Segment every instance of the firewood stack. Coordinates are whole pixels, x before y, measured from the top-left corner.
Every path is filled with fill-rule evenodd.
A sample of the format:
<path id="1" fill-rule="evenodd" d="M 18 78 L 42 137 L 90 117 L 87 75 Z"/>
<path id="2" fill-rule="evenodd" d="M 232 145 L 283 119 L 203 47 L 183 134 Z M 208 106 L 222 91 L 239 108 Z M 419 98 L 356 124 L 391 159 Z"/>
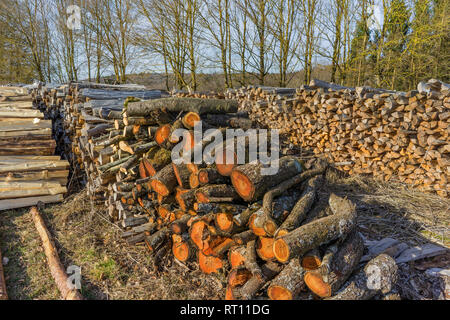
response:
<path id="1" fill-rule="evenodd" d="M 171 95 L 172 97 L 185 98 L 192 98 L 213 99 L 225 99 L 225 95 L 222 93 L 213 91 L 209 91 L 195 92 L 187 91 L 175 90 L 175 89 L 171 91 Z"/>
<path id="2" fill-rule="evenodd" d="M 94 198 L 103 199 L 97 195 L 103 191 L 92 179 L 86 182 L 86 178 L 93 178 L 92 172 L 96 172 L 93 161 L 98 158 L 98 151 L 103 148 L 97 146 L 96 150 L 90 148 L 94 143 L 117 136 L 120 132 L 114 128 L 114 119 L 122 119 L 122 111 L 126 98 L 133 97 L 147 99 L 161 98 L 161 90 L 148 90 L 143 86 L 131 84 L 123 85 L 113 85 L 90 83 L 71 83 L 55 88 L 42 87 L 34 92 L 35 102 L 48 117 L 53 120 L 55 137 L 58 143 L 60 153 L 70 161 L 72 173 L 77 181 L 81 180 L 82 185 L 87 184 L 89 194 Z M 107 164 L 110 160 L 103 157 L 100 163 Z"/>
<path id="3" fill-rule="evenodd" d="M 188 151 L 194 148 L 194 125 L 201 121 L 203 134 L 209 129 L 216 128 L 223 134 L 226 128 L 248 129 L 256 127 L 246 113 L 238 112 L 238 101 L 219 99 L 176 98 L 136 101 L 128 97 L 122 110 L 112 110 L 116 104 L 109 99 L 101 104 L 102 108 L 109 109 L 108 113 L 100 112 L 87 103 L 79 110 L 79 102 L 74 94 L 72 100 L 65 98 L 66 109 L 65 124 L 68 129 L 72 123 L 79 134 L 77 156 L 80 156 L 87 176 L 87 188 L 93 199 L 104 201 L 112 220 L 117 222 L 124 230 L 122 236 L 128 244 L 145 244 L 152 254 L 156 264 L 170 256 L 182 263 L 196 262 L 204 273 L 226 272 L 228 277 L 226 299 L 249 299 L 266 294 L 272 299 L 292 299 L 318 297 L 347 297 L 352 294 L 354 298 L 367 299 L 389 291 L 396 278 L 396 263 L 390 256 L 382 255 L 370 260 L 366 268 L 380 268 L 382 275 L 380 288 L 368 288 L 363 282 L 365 275 L 358 265 L 363 251 L 362 239 L 356 230 L 356 214 L 354 206 L 350 201 L 331 195 L 327 206 L 317 205 L 317 189 L 321 184 L 327 166 L 321 162 L 314 166 L 304 165 L 297 155 L 281 155 L 278 171 L 273 175 L 263 175 L 263 169 L 268 167 L 259 162 L 237 165 L 237 155 L 229 150 L 225 141 L 211 156 L 213 161 L 185 164 L 173 161 L 172 154 L 177 145 Z M 89 132 L 104 122 L 87 129 L 72 119 L 82 116 L 85 122 L 92 117 L 114 121 L 106 128 L 89 137 Z M 230 154 L 232 162 L 225 164 L 218 159 Z M 186 129 L 182 136 L 173 135 L 176 129 Z M 236 147 L 240 142 L 235 138 L 227 141 Z M 241 144 L 248 150 L 250 141 Z M 202 144 L 200 150 L 206 150 L 207 145 Z"/>
<path id="4" fill-rule="evenodd" d="M 60 160 L 60 156 L 54 156 L 56 142 L 52 138 L 52 120 L 44 120 L 44 114 L 38 110 L 33 109 L 32 98 L 27 89 L 22 87 L 0 87 L 0 210 L 4 210 L 24 207 L 34 205 L 40 201 L 44 203 L 51 203 L 63 201 L 63 194 L 67 192 L 66 186 L 69 166 L 67 161 Z"/>
<path id="5" fill-rule="evenodd" d="M 249 111 L 252 119 L 264 127 L 277 128 L 290 136 L 289 140 L 294 145 L 300 146 L 304 151 L 324 156 L 350 174 L 372 174 L 375 178 L 387 181 L 398 181 L 413 185 L 424 191 L 434 191 L 443 197 L 447 197 L 450 191 L 450 140 L 449 136 L 450 108 L 450 86 L 437 80 L 419 83 L 418 90 L 405 93 L 365 87 L 349 88 L 314 80 L 308 85 L 296 90 L 284 88 L 250 87 L 238 89 L 231 89 L 226 92 L 227 99 L 240 99 L 241 109 Z"/>

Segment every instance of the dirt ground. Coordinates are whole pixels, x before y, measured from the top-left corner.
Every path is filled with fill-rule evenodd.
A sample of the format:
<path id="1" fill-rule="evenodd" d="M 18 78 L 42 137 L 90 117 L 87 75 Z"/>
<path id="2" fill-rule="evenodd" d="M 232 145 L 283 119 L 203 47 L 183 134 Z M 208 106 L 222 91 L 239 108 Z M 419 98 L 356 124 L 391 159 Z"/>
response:
<path id="1" fill-rule="evenodd" d="M 161 271 L 154 268 L 152 259 L 144 246 L 130 246 L 120 239 L 120 228 L 109 221 L 103 206 L 93 206 L 83 191 L 67 198 L 63 204 L 46 206 L 41 212 L 55 240 L 64 267 L 75 265 L 81 267 L 82 281 L 81 294 L 88 299 L 224 299 L 226 280 L 223 274 L 207 276 L 201 273 L 195 264 L 187 266 L 177 263 L 170 256 L 164 262 Z M 376 240 L 385 237 L 392 237 L 412 245 L 431 242 L 450 247 L 450 200 L 412 190 L 402 185 L 381 183 L 372 179 L 356 176 L 346 177 L 336 172 L 328 172 L 327 183 L 321 187 L 319 201 L 325 201 L 331 192 L 347 197 L 356 203 L 359 216 L 359 229 L 366 239 Z M 59 299 L 59 293 L 51 277 L 40 241 L 28 209 L 0 212 L 0 249 L 6 263 L 4 269 L 9 299 Z M 401 275 L 397 291 L 403 299 L 437 299 L 442 285 L 439 281 L 425 276 L 424 270 L 431 267 L 450 268 L 450 254 L 401 265 Z"/>

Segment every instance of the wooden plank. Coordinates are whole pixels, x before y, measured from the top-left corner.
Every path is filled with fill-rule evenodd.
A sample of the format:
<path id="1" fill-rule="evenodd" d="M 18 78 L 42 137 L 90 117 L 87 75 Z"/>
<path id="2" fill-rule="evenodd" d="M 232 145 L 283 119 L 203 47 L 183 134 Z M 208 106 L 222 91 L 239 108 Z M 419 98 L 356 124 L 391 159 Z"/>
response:
<path id="1" fill-rule="evenodd" d="M 55 195 L 41 196 L 35 197 L 31 197 L 19 199 L 14 199 L 0 200 L 0 210 L 7 210 L 28 207 L 35 205 L 39 202 L 42 202 L 46 204 L 53 203 L 62 202 L 64 198 L 62 194 L 59 194 Z"/>
<path id="2" fill-rule="evenodd" d="M 58 161 L 60 160 L 60 156 L 53 156 L 55 155 L 49 156 L 45 156 L 25 155 L 14 155 L 12 156 L 0 156 L 0 162 L 6 161 L 17 162 L 21 162 L 42 161 Z"/>
<path id="3" fill-rule="evenodd" d="M 21 182 L 12 182 L 0 181 L 0 192 L 5 191 L 19 190 L 26 189 L 31 190 L 29 189 L 51 188 L 59 187 L 62 186 L 58 183 L 54 182 L 43 181 Z"/>
<path id="4" fill-rule="evenodd" d="M 0 200 L 11 199 L 18 199 L 28 197 L 46 196 L 51 195 L 65 194 L 67 192 L 67 188 L 58 184 L 57 186 L 36 188 L 27 189 L 23 188 L 21 189 L 15 189 L 8 191 L 0 189 Z"/>
<path id="5" fill-rule="evenodd" d="M 51 128 L 44 128 L 46 129 L 41 129 L 25 131 L 21 131 L 1 132 L 0 130 L 0 138 L 17 137 L 30 137 L 30 138 L 34 136 L 45 136 L 49 138 L 51 138 L 52 130 Z"/>
<path id="6" fill-rule="evenodd" d="M 0 117 L 3 118 L 38 118 L 43 119 L 45 115 L 41 112 L 37 110 L 27 110 L 15 109 L 1 108 L 0 111 Z"/>
<path id="7" fill-rule="evenodd" d="M 65 160 L 59 161 L 39 161 L 20 163 L 13 163 L 4 161 L 0 161 L 0 173 L 17 172 L 32 171 L 45 170 L 43 169 L 54 170 L 58 170 L 65 169 L 69 167 L 69 162 Z"/>
<path id="8" fill-rule="evenodd" d="M 398 264 L 422 259 L 435 256 L 449 252 L 448 248 L 429 243 L 422 246 L 413 247 L 404 251 L 395 259 Z"/>
<path id="9" fill-rule="evenodd" d="M 18 120 L 20 121 L 0 122 L 0 131 L 6 132 L 17 131 L 21 131 L 36 130 L 43 129 L 52 128 L 52 124 L 51 120 L 40 120 L 36 121 L 32 120 Z"/>
<path id="10" fill-rule="evenodd" d="M 0 111 L 1 109 L 2 108 L 7 107 L 19 109 L 32 109 L 33 105 L 32 101 L 18 102 L 4 101 L 6 102 L 0 102 Z"/>

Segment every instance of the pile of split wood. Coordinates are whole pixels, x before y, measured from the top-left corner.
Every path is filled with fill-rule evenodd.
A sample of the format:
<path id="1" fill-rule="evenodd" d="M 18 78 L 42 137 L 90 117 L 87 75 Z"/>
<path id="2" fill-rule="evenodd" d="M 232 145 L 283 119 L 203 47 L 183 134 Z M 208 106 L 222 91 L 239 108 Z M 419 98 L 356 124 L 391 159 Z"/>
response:
<path id="1" fill-rule="evenodd" d="M 354 204 L 332 194 L 326 207 L 316 205 L 317 192 L 327 168 L 326 164 L 304 165 L 298 156 L 281 154 L 278 173 L 272 175 L 262 175 L 267 165 L 257 161 L 238 166 L 236 153 L 228 148 L 233 145 L 236 150 L 238 143 L 248 151 L 250 142 L 246 138 L 243 143 L 235 137 L 223 142 L 220 148 L 211 153 L 212 161 L 208 164 L 204 161 L 183 164 L 172 160 L 173 149 L 181 144 L 179 152 L 190 151 L 197 147 L 205 151 L 207 144 L 195 145 L 193 126 L 201 120 L 203 133 L 216 127 L 223 134 L 227 128 L 249 129 L 255 126 L 246 113 L 238 112 L 238 101 L 221 99 L 173 98 L 136 101 L 137 91 L 125 94 L 118 100 L 108 99 L 110 93 L 117 95 L 122 91 L 109 89 L 104 95 L 105 100 L 80 101 L 74 85 L 70 85 L 60 109 L 63 114 L 65 132 L 74 145 L 73 151 L 76 160 L 84 169 L 87 179 L 87 189 L 92 198 L 104 203 L 112 219 L 125 229 L 122 236 L 129 244 L 145 244 L 155 258 L 156 264 L 171 255 L 181 263 L 196 262 L 204 273 L 226 272 L 228 277 L 227 299 L 249 299 L 266 294 L 272 299 L 291 299 L 311 297 L 311 292 L 320 297 L 368 299 L 378 294 L 388 293 L 395 282 L 397 268 L 394 260 L 387 255 L 380 255 L 370 260 L 364 270 L 359 264 L 364 248 L 361 237 L 356 230 L 356 214 Z M 379 285 L 373 288 L 367 280 L 367 271 L 380 270 Z M 186 129 L 182 136 L 172 134 L 178 129 Z"/>
<path id="2" fill-rule="evenodd" d="M 52 120 L 44 120 L 44 114 L 33 108 L 32 98 L 27 89 L 20 87 L 0 87 L 0 210 L 12 209 L 34 205 L 39 201 L 46 203 L 58 202 L 63 200 L 63 194 L 67 191 L 66 186 L 68 174 L 68 161 L 60 161 L 60 156 L 53 156 L 56 144 L 52 137 Z"/>
<path id="3" fill-rule="evenodd" d="M 450 86 L 437 80 L 422 82 L 418 85 L 418 90 L 405 93 L 365 87 L 349 88 L 336 85 L 314 79 L 310 84 L 299 89 L 260 87 L 251 86 L 239 89 L 229 89 L 226 93 L 227 99 L 240 99 L 241 108 L 250 112 L 252 118 L 264 127 L 277 128 L 291 137 L 289 142 L 302 148 L 304 152 L 312 151 L 316 155 L 324 155 L 333 163 L 340 164 L 342 169 L 351 174 L 370 174 L 379 179 L 404 182 L 416 186 L 423 191 L 435 191 L 444 198 L 450 193 L 450 140 L 449 136 L 450 110 Z"/>

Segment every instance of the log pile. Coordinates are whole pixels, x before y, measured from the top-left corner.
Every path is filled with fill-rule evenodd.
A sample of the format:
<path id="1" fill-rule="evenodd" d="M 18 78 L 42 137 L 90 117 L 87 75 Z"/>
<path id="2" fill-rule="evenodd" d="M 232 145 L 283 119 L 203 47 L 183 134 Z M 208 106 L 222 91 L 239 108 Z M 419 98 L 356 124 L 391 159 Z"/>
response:
<path id="1" fill-rule="evenodd" d="M 68 174 L 68 162 L 61 160 L 59 156 L 54 156 L 56 144 L 52 137 L 52 120 L 44 120 L 44 114 L 33 108 L 32 98 L 27 89 L 19 87 L 0 87 L 0 210 L 4 210 L 35 205 L 39 201 L 46 203 L 58 202 L 63 200 L 63 194 L 67 191 L 66 187 Z"/>
<path id="2" fill-rule="evenodd" d="M 251 86 L 239 89 L 229 89 L 226 93 L 227 99 L 240 99 L 241 109 L 249 112 L 252 120 L 257 121 L 262 127 L 277 128 L 288 135 L 290 143 L 301 148 L 304 153 L 311 152 L 316 155 L 324 156 L 350 174 L 372 174 L 375 178 L 387 181 L 398 181 L 416 186 L 422 191 L 434 191 L 444 198 L 450 194 L 450 140 L 449 136 L 450 110 L 450 86 L 437 80 L 419 83 L 418 90 L 405 93 L 365 87 L 348 88 L 313 79 L 309 85 L 297 89 L 260 87 Z"/>
<path id="3" fill-rule="evenodd" d="M 196 145 L 193 128 L 201 122 L 203 135 L 209 129 L 216 128 L 222 133 L 228 128 L 246 129 L 256 127 L 245 112 L 239 112 L 238 101 L 220 99 L 172 98 L 137 101 L 128 97 L 118 103 L 105 95 L 105 100 L 80 101 L 73 86 L 69 86 L 60 109 L 63 114 L 65 132 L 74 145 L 73 152 L 75 161 L 85 169 L 87 190 L 92 199 L 104 204 L 111 219 L 123 228 L 122 238 L 129 244 L 144 244 L 154 257 L 157 267 L 167 256 L 185 264 L 195 263 L 206 274 L 226 272 L 228 279 L 228 285 L 225 295 L 227 299 L 250 299 L 263 295 L 273 299 L 293 299 L 317 297 L 335 297 L 354 282 L 360 285 L 359 274 L 363 246 L 361 237 L 356 230 L 356 214 L 354 204 L 333 194 L 325 207 L 318 205 L 317 192 L 327 168 L 326 163 L 304 164 L 300 156 L 282 152 L 277 173 L 273 175 L 264 175 L 262 170 L 268 166 L 259 161 L 243 164 L 237 164 L 237 155 L 227 148 L 229 142 L 236 147 L 240 142 L 232 137 L 211 154 L 213 161 L 207 163 L 204 157 L 200 162 L 180 163 L 173 160 L 173 154 L 198 148 L 203 151 L 208 147 L 204 144 Z M 396 265 L 392 258 L 382 256 L 370 260 L 367 264 L 382 268 L 389 267 L 385 274 L 386 282 L 395 283 Z M 369 298 L 384 293 L 390 288 L 375 289 L 360 287 L 357 298 Z M 227 154 L 232 161 L 224 163 L 219 160 Z M 244 140 L 243 146 L 247 151 L 251 141 Z M 174 135 L 176 129 L 185 129 L 182 135 Z"/>
<path id="4" fill-rule="evenodd" d="M 95 172 L 92 159 L 97 159 L 98 153 L 104 147 L 89 148 L 95 144 L 99 144 L 102 140 L 111 139 L 119 135 L 121 131 L 115 128 L 115 120 L 122 122 L 122 111 L 127 98 L 132 99 L 148 99 L 161 98 L 162 92 L 158 90 L 148 90 L 143 86 L 131 84 L 123 85 L 112 85 L 82 82 L 84 83 L 71 83 L 56 87 L 40 86 L 33 91 L 33 101 L 46 116 L 53 121 L 53 130 L 58 146 L 57 152 L 67 159 L 71 165 L 71 181 L 79 181 L 83 187 L 87 182 L 92 198 L 96 197 L 94 177 L 90 173 Z M 99 163 L 105 164 L 110 161 L 105 160 L 105 151 Z M 86 177 L 93 178 L 85 182 Z M 110 153 L 107 158 L 113 153 Z"/>

